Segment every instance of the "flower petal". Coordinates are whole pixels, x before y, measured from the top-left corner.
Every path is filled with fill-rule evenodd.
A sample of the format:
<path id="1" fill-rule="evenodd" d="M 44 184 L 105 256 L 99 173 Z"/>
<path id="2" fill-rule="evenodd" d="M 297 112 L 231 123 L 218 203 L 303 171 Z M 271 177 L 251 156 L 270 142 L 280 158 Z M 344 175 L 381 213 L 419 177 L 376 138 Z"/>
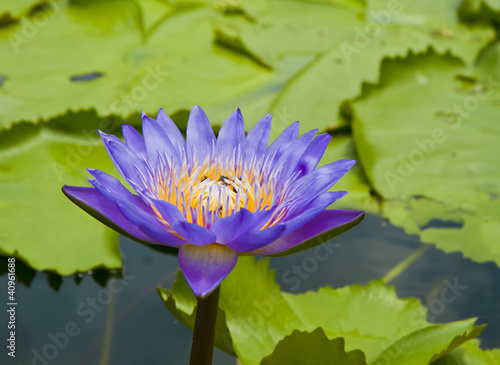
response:
<path id="1" fill-rule="evenodd" d="M 215 135 L 207 116 L 200 106 L 195 106 L 191 111 L 188 121 L 186 133 L 188 161 L 193 161 L 193 151 L 196 151 L 198 156 L 199 162 L 201 164 L 205 158 L 206 155 L 213 156 L 213 148 L 216 142 Z"/>
<path id="2" fill-rule="evenodd" d="M 117 206 L 124 216 L 140 228 L 141 231 L 153 238 L 160 244 L 176 247 L 179 247 L 187 244 L 186 241 L 169 232 L 167 227 L 154 216 L 154 212 L 152 210 L 149 214 L 141 210 L 136 209 L 134 205 L 127 201 L 122 200 L 117 202 Z"/>
<path id="3" fill-rule="evenodd" d="M 135 224 L 125 217 L 118 207 L 116 203 L 109 200 L 100 193 L 95 188 L 89 187 L 81 187 L 64 185 L 62 191 L 71 201 L 98 220 L 114 230 L 134 240 L 146 243 L 161 243 L 147 235 Z"/>
<path id="4" fill-rule="evenodd" d="M 167 161 L 171 161 L 175 158 L 177 162 L 180 162 L 178 151 L 178 149 L 174 147 L 172 143 L 162 127 L 159 123 L 145 115 L 144 114 L 142 119 L 143 133 L 150 163 L 151 162 L 155 167 L 159 157 L 165 157 Z"/>
<path id="5" fill-rule="evenodd" d="M 282 166 L 284 167 L 280 175 L 280 180 L 283 184 L 290 175 L 296 168 L 302 156 L 310 144 L 317 130 L 311 130 L 306 133 L 296 140 L 291 143 L 286 149 L 279 159 L 275 164 L 278 168 Z"/>
<path id="6" fill-rule="evenodd" d="M 336 192 L 329 192 L 321 194 L 314 199 L 308 204 L 299 212 L 294 216 L 285 221 L 281 223 L 284 227 L 281 233 L 280 237 L 287 235 L 293 232 L 301 227 L 307 223 L 315 219 L 320 214 L 330 205 L 335 201 L 346 195 L 346 192 L 340 191 Z"/>
<path id="7" fill-rule="evenodd" d="M 300 126 L 299 122 L 294 122 L 281 133 L 271 144 L 266 151 L 266 155 L 271 155 L 276 154 L 274 158 L 276 161 L 286 149 L 289 145 L 291 143 L 298 138 Z"/>
<path id="8" fill-rule="evenodd" d="M 166 113 L 162 107 L 158 112 L 156 120 L 160 125 L 163 129 L 166 135 L 170 140 L 174 146 L 174 147 L 178 146 L 184 149 L 185 145 L 185 141 L 183 136 L 176 125 L 170 117 Z"/>
<path id="9" fill-rule="evenodd" d="M 250 252 L 267 245 L 273 242 L 283 235 L 285 228 L 286 227 L 284 223 L 279 223 L 271 227 L 260 230 L 251 231 L 247 234 L 241 236 L 226 246 L 240 253 Z"/>
<path id="10" fill-rule="evenodd" d="M 192 290 L 197 297 L 204 297 L 211 293 L 233 269 L 237 263 L 238 255 L 236 252 L 222 245 L 214 244 L 203 246 L 186 245 L 180 248 L 178 255 L 180 266 Z"/>
<path id="11" fill-rule="evenodd" d="M 330 134 L 324 133 L 319 135 L 308 145 L 307 149 L 301 157 L 299 163 L 297 164 L 296 171 L 302 171 L 303 175 L 307 174 L 312 171 L 316 168 L 324 153 L 332 137 Z"/>
<path id="12" fill-rule="evenodd" d="M 119 200 L 127 200 L 137 208 L 143 210 L 147 211 L 149 208 L 139 196 L 133 194 L 126 188 L 122 184 L 119 180 L 108 174 L 102 171 L 95 169 L 86 169 L 96 180 L 88 179 L 91 184 L 103 195 L 109 200 L 116 202 Z"/>
<path id="13" fill-rule="evenodd" d="M 125 141 L 126 146 L 130 148 L 135 154 L 145 160 L 147 159 L 147 151 L 143 136 L 132 126 L 125 123 L 122 127 L 122 131 Z"/>
<path id="14" fill-rule="evenodd" d="M 302 251 L 324 243 L 355 226 L 364 218 L 364 212 L 344 210 L 327 210 L 322 212 L 312 220 L 293 232 L 280 238 L 271 244 L 249 253 L 253 255 L 276 256 L 283 256 Z"/>
<path id="15" fill-rule="evenodd" d="M 106 134 L 106 133 L 99 131 L 100 134 L 103 140 L 108 153 L 113 161 L 116 167 L 120 173 L 125 179 L 129 179 L 140 186 L 142 185 L 139 172 L 146 176 L 147 169 L 143 160 L 137 156 L 134 152 L 115 136 Z"/>
<path id="16" fill-rule="evenodd" d="M 230 216 L 218 219 L 211 225 L 210 230 L 212 232 L 217 236 L 217 243 L 223 244 L 232 247 L 230 244 L 242 236 L 255 229 L 260 229 L 271 217 L 273 213 L 272 210 L 267 210 L 255 212 L 251 212 L 244 208 L 239 211 L 230 215 Z"/>
<path id="17" fill-rule="evenodd" d="M 239 108 L 229 116 L 223 124 L 219 132 L 216 144 L 216 156 L 227 156 L 232 157 L 233 151 L 239 147 L 243 149 L 245 146 L 245 129 L 243 117 Z M 240 151 L 244 154 L 244 150 Z"/>
<path id="18" fill-rule="evenodd" d="M 323 193 L 330 189 L 356 162 L 355 160 L 339 160 L 320 167 L 292 183 L 292 189 L 294 189 L 293 195 L 302 197 L 301 204 L 303 206 L 307 204 L 319 194 Z M 300 206 L 295 209 L 301 209 Z"/>
<path id="19" fill-rule="evenodd" d="M 253 156 L 257 156 L 257 158 L 265 153 L 269 140 L 271 132 L 271 128 L 272 114 L 267 114 L 252 128 L 246 137 L 246 162 L 249 163 Z"/>
<path id="20" fill-rule="evenodd" d="M 162 217 L 169 223 L 173 230 L 174 230 L 190 244 L 198 246 L 202 246 L 217 242 L 216 241 L 216 235 L 206 228 L 194 223 L 187 222 L 186 218 L 182 214 L 177 206 L 168 202 L 159 200 L 155 200 L 153 203 L 156 208 Z"/>

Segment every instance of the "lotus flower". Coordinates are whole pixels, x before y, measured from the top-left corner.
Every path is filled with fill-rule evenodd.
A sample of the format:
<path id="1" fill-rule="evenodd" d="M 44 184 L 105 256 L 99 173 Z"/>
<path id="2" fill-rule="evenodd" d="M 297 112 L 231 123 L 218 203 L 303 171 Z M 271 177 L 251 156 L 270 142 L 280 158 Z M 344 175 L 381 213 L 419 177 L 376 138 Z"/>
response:
<path id="1" fill-rule="evenodd" d="M 142 113 L 143 136 L 130 125 L 123 125 L 124 144 L 118 137 L 100 132 L 106 148 L 118 171 L 136 193 L 131 192 L 115 178 L 99 170 L 88 169 L 93 178 L 88 180 L 94 187 L 63 186 L 63 191 L 71 200 L 95 218 L 122 234 L 140 242 L 178 247 L 178 257 L 181 269 L 196 296 L 203 297 L 211 293 L 234 268 L 239 255 L 278 256 L 300 251 L 325 242 L 324 237 L 332 238 L 360 222 L 364 212 L 325 209 L 347 193 L 342 191 L 328 191 L 356 162 L 351 160 L 341 160 L 316 168 L 331 138 L 329 134 L 321 134 L 314 138 L 317 130 L 309 131 L 298 138 L 300 124 L 296 121 L 268 146 L 271 129 L 271 114 L 264 116 L 246 136 L 243 117 L 239 109 L 230 115 L 224 123 L 217 138 L 204 111 L 196 105 L 190 113 L 185 140 L 178 128 L 161 108 L 155 120 Z"/>

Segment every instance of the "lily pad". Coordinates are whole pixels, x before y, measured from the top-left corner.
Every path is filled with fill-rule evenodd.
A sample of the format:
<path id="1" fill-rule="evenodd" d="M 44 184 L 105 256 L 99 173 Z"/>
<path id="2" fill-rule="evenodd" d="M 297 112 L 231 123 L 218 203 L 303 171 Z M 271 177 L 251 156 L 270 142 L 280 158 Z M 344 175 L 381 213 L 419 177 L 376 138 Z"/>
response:
<path id="1" fill-rule="evenodd" d="M 405 57 L 410 53 L 424 53 L 431 47 L 441 54 L 450 53 L 470 64 L 474 62 L 480 50 L 495 38 L 492 26 L 483 24 L 469 25 L 461 23 L 457 12 L 462 0 L 449 0 L 422 4 L 414 1 L 397 2 L 378 0 L 370 0 L 363 4 L 357 1 L 326 1 L 322 2 L 302 1 L 269 1 L 253 14 L 252 21 L 243 16 L 226 16 L 219 26 L 219 32 L 239 41 L 247 51 L 258 56 L 265 62 L 275 68 L 276 61 L 289 54 L 311 54 L 310 62 L 291 78 L 269 107 L 274 112 L 285 110 L 297 120 L 305 121 L 304 127 L 324 129 L 337 125 L 339 109 L 344 102 L 360 95 L 363 82 L 378 82 L 381 61 L 386 58 Z"/>
<path id="2" fill-rule="evenodd" d="M 364 354 L 358 350 L 347 352 L 344 349 L 344 340 L 340 338 L 329 340 L 322 329 L 319 328 L 311 332 L 304 332 L 294 331 L 291 335 L 286 337 L 278 343 L 273 353 L 262 360 L 261 365 L 299 364 L 322 365 L 329 365 L 333 362 L 337 365 L 366 365 Z"/>
<path id="3" fill-rule="evenodd" d="M 61 193 L 62 184 L 85 185 L 87 174 L 85 169 L 86 165 L 109 171 L 114 170 L 100 139 L 94 136 L 84 136 L 59 132 L 45 128 L 23 124 L 16 126 L 13 130 L 0 134 L 0 204 L 0 252 L 5 255 L 14 256 L 26 262 L 32 267 L 39 270 L 50 270 L 62 275 L 85 271 L 102 266 L 109 268 L 119 268 L 121 264 L 118 242 L 118 235 L 77 208 Z"/>
<path id="4" fill-rule="evenodd" d="M 441 358 L 432 364 L 435 365 L 500 365 L 500 349 L 488 350 L 483 350 L 479 348 L 479 341 L 473 340 L 464 344 Z"/>
<path id="5" fill-rule="evenodd" d="M 384 215 L 397 225 L 403 226 L 408 233 L 420 234 L 423 242 L 434 243 L 446 252 L 461 251 L 467 257 L 479 262 L 490 261 L 500 264 L 500 250 L 497 239 L 500 232 L 500 175 L 497 167 L 500 163 L 500 128 L 496 118 L 500 110 L 500 94 L 497 81 L 500 75 L 498 67 L 500 45 L 496 44 L 484 52 L 474 67 L 465 67 L 456 59 L 438 56 L 432 52 L 421 56 L 413 56 L 403 61 L 387 61 L 383 67 L 381 86 L 368 88 L 363 98 L 353 103 L 355 118 L 352 125 L 354 140 L 360 162 L 372 186 L 384 199 Z"/>
<path id="6" fill-rule="evenodd" d="M 276 350 L 279 354 L 295 340 L 285 337 L 310 336 L 306 334 L 300 335 L 293 331 L 310 332 L 322 329 L 313 336 L 324 333 L 329 340 L 343 338 L 346 353 L 356 350 L 363 351 L 369 364 L 393 360 L 395 352 L 403 360 L 419 359 L 419 364 L 436 360 L 461 344 L 477 336 L 485 326 L 474 327 L 475 318 L 444 324 L 433 324 L 426 321 L 426 310 L 416 298 L 398 299 L 393 287 L 386 287 L 382 281 L 374 281 L 367 286 L 355 285 L 337 289 L 325 287 L 317 291 L 298 295 L 282 292 L 274 280 L 274 271 L 269 270 L 269 261 L 240 256 L 237 266 L 221 285 L 220 309 L 225 313 L 226 323 L 231 337 L 234 350 L 241 362 L 248 365 L 259 364 L 267 355 L 270 360 Z M 166 297 L 163 293 L 170 293 L 180 290 L 178 306 L 166 303 L 169 310 L 178 318 L 184 315 L 183 308 L 191 308 L 192 304 L 186 305 L 185 300 L 190 290 L 188 286 L 175 284 L 171 291 L 161 289 L 160 293 L 164 302 Z M 321 345 L 326 355 L 334 345 L 339 351 L 339 342 L 325 343 L 324 337 Z M 301 347 L 306 353 L 297 356 L 309 356 L 310 348 Z M 175 300 L 174 293 L 167 297 Z M 192 328 L 193 324 L 189 323 L 188 327 Z M 191 300 L 194 304 L 194 295 Z"/>
<path id="7" fill-rule="evenodd" d="M 213 8 L 200 2 L 177 2 L 165 7 L 164 12 L 156 10 L 160 16 L 152 14 L 160 5 L 152 5 L 147 1 L 137 3 L 131 0 L 107 0 L 101 1 L 69 2 L 43 14 L 27 28 L 22 22 L 0 27 L 0 72 L 4 80 L 0 89 L 0 101 L 3 107 L 0 113 L 0 128 L 7 128 L 15 122 L 47 120 L 70 110 L 74 111 L 95 109 L 99 116 L 113 115 L 126 117 L 141 110 L 155 114 L 162 106 L 170 114 L 183 109 L 190 110 L 194 104 L 208 107 L 215 106 L 253 90 L 267 81 L 271 74 L 269 70 L 247 58 L 213 44 L 212 22 L 217 14 Z M 238 106 L 233 104 L 230 108 L 231 113 Z"/>

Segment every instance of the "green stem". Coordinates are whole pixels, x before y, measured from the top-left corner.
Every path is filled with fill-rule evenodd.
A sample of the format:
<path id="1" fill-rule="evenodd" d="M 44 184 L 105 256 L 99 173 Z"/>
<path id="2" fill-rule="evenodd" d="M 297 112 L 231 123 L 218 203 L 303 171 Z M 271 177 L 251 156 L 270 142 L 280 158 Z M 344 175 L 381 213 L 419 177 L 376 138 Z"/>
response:
<path id="1" fill-rule="evenodd" d="M 196 314 L 194 331 L 191 352 L 190 365 L 211 365 L 212 363 L 214 345 L 215 335 L 215 329 L 217 317 L 219 300 L 220 286 L 204 299 L 198 299 Z"/>
<path id="2" fill-rule="evenodd" d="M 428 250 L 433 246 L 430 245 L 424 245 L 410 255 L 405 259 L 398 264 L 385 275 L 382 279 L 387 285 L 390 282 L 413 263 L 417 260 Z"/>

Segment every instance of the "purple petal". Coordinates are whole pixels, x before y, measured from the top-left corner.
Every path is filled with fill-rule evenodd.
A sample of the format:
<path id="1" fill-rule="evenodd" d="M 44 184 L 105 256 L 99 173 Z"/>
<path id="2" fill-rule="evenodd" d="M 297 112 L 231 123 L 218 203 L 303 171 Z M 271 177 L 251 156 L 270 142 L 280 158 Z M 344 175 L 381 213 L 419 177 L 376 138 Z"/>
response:
<path id="1" fill-rule="evenodd" d="M 290 144 L 291 143 L 298 138 L 300 126 L 299 122 L 294 122 L 281 133 L 271 144 L 266 151 L 266 155 L 272 155 L 276 153 L 275 160 L 279 159 L 281 155 Z"/>
<path id="2" fill-rule="evenodd" d="M 251 212 L 246 209 L 241 209 L 241 210 L 227 217 L 221 218 L 217 220 L 211 225 L 210 229 L 217 237 L 217 243 L 223 244 L 232 248 L 232 242 L 251 231 L 260 229 L 271 217 L 273 212 L 270 210 L 255 212 Z"/>
<path id="3" fill-rule="evenodd" d="M 285 223 L 279 223 L 271 227 L 260 230 L 251 231 L 247 234 L 241 236 L 226 246 L 240 253 L 250 252 L 262 247 L 266 246 L 276 240 L 283 235 L 285 228 Z"/>
<path id="4" fill-rule="evenodd" d="M 180 163 L 178 149 L 174 147 L 161 125 L 154 120 L 144 115 L 143 118 L 143 132 L 149 159 L 149 160 L 155 167 L 156 165 L 158 157 L 165 157 L 168 162 L 175 158 Z"/>
<path id="5" fill-rule="evenodd" d="M 311 130 L 303 135 L 298 139 L 289 144 L 289 145 L 279 159 L 274 165 L 278 167 L 284 166 L 280 176 L 280 180 L 284 182 L 296 168 L 302 156 L 310 144 L 317 130 Z"/>
<path id="6" fill-rule="evenodd" d="M 162 107 L 158 112 L 156 121 L 158 122 L 163 129 L 166 135 L 170 140 L 174 146 L 174 147 L 178 146 L 184 149 L 185 145 L 185 141 L 183 136 L 176 125 L 170 117 L 166 113 Z"/>
<path id="7" fill-rule="evenodd" d="M 364 217 L 364 212 L 343 210 L 326 210 L 320 214 L 314 219 L 300 228 L 293 232 L 280 238 L 271 244 L 250 253 L 253 255 L 282 256 L 302 251 L 316 246 L 326 242 L 338 235 L 353 227 L 361 221 Z"/>
<path id="8" fill-rule="evenodd" d="M 97 191 L 95 188 L 70 186 L 64 185 L 63 192 L 70 200 L 95 218 L 116 231 L 134 240 L 149 243 L 160 243 L 151 237 L 145 234 L 139 227 L 124 216 L 118 207 L 116 203 L 109 200 Z"/>
<path id="9" fill-rule="evenodd" d="M 180 266 L 192 290 L 197 297 L 205 297 L 218 287 L 222 281 L 233 269 L 237 263 L 238 255 L 236 252 L 222 245 L 214 244 L 206 246 L 201 246 L 187 245 L 180 248 L 178 255 Z"/>
<path id="10" fill-rule="evenodd" d="M 323 193 L 317 196 L 307 204 L 303 206 L 301 210 L 290 218 L 286 217 L 287 219 L 285 223 L 286 227 L 282 235 L 286 235 L 294 231 L 303 225 L 312 220 L 334 202 L 347 194 L 347 192 L 341 191 L 336 191 L 334 192 L 329 192 Z"/>
<path id="11" fill-rule="evenodd" d="M 135 205 L 136 208 L 147 211 L 150 210 L 149 208 L 140 197 L 131 193 L 119 180 L 108 174 L 99 170 L 95 169 L 86 169 L 96 180 L 92 180 L 88 179 L 91 184 L 103 195 L 108 199 L 116 203 L 119 200 L 126 200 Z"/>
<path id="12" fill-rule="evenodd" d="M 304 205 L 308 203 L 318 195 L 330 189 L 356 162 L 355 160 L 339 160 L 320 167 L 295 181 L 292 185 L 292 189 L 294 189 L 294 196 L 298 196 L 302 197 L 301 204 Z"/>
<path id="13" fill-rule="evenodd" d="M 113 161 L 117 169 L 125 179 L 129 179 L 140 186 L 142 185 L 140 176 L 138 170 L 145 175 L 147 170 L 146 166 L 142 160 L 129 148 L 115 136 L 106 134 L 100 131 L 99 132 L 103 140 L 108 153 Z"/>
<path id="14" fill-rule="evenodd" d="M 193 151 L 197 151 L 199 162 L 202 163 L 206 155 L 211 156 L 213 155 L 213 148 L 215 145 L 216 139 L 210 123 L 204 111 L 199 106 L 195 106 L 191 111 L 188 121 L 186 133 L 187 145 L 187 151 L 188 160 L 193 162 Z"/>
<path id="15" fill-rule="evenodd" d="M 233 112 L 226 120 L 223 124 L 218 135 L 216 146 L 216 156 L 226 155 L 227 156 L 232 156 L 233 151 L 239 147 L 243 149 L 245 146 L 245 129 L 243 117 L 239 108 L 238 107 L 237 111 Z M 240 151 L 244 154 L 245 152 L 244 150 Z"/>
<path id="16" fill-rule="evenodd" d="M 147 151 L 143 136 L 133 127 L 125 123 L 122 127 L 122 131 L 124 138 L 126 146 L 130 148 L 135 154 L 145 160 L 147 159 Z"/>
<path id="17" fill-rule="evenodd" d="M 316 168 L 324 153 L 332 137 L 330 134 L 324 133 L 317 136 L 309 145 L 307 149 L 302 156 L 297 166 L 296 171 L 302 171 L 303 175 L 307 174 L 312 171 Z"/>
<path id="18" fill-rule="evenodd" d="M 183 237 L 187 242 L 197 246 L 204 246 L 216 242 L 216 235 L 208 229 L 197 224 L 188 222 L 177 206 L 168 202 L 159 200 L 155 200 L 153 203 L 156 208 L 161 215 L 181 237 Z"/>
<path id="19" fill-rule="evenodd" d="M 127 219 L 135 224 L 143 232 L 154 239 L 161 244 L 175 247 L 179 247 L 187 244 L 186 241 L 169 232 L 168 231 L 168 227 L 158 219 L 152 209 L 149 214 L 144 211 L 136 209 L 134 205 L 127 201 L 123 200 L 116 202 L 119 209 Z"/>
<path id="20" fill-rule="evenodd" d="M 272 114 L 267 114 L 252 128 L 246 137 L 246 162 L 249 163 L 253 156 L 259 156 L 263 155 L 266 151 L 271 132 L 271 128 Z"/>

